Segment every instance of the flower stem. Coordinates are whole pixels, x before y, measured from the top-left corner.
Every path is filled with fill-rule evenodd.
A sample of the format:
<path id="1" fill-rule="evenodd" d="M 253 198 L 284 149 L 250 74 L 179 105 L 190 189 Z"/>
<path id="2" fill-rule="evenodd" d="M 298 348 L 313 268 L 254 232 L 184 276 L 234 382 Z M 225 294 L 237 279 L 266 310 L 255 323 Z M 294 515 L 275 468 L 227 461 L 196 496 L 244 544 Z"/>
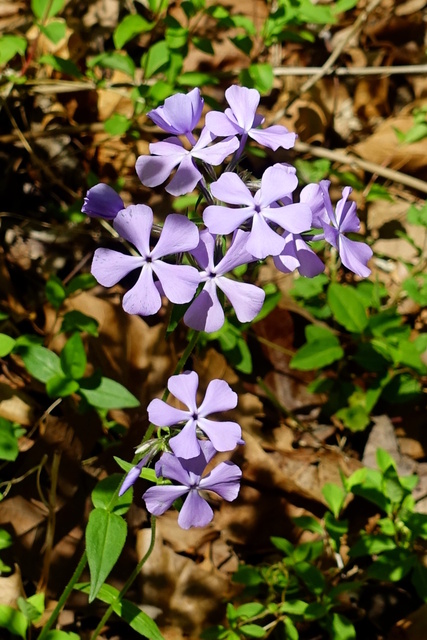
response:
<path id="1" fill-rule="evenodd" d="M 70 580 L 66 586 L 58 602 L 44 626 L 37 640 L 45 640 L 46 636 L 59 615 L 62 608 L 66 602 L 70 594 L 86 566 L 87 562 L 87 557 L 86 552 L 84 552 Z"/>
<path id="2" fill-rule="evenodd" d="M 151 535 L 150 544 L 147 551 L 141 560 L 137 565 L 131 574 L 118 595 L 113 602 L 107 609 L 91 637 L 91 640 L 97 640 L 103 627 L 114 611 L 114 607 L 121 602 L 122 599 L 139 574 L 143 566 L 150 556 L 154 548 L 156 527 L 156 518 L 152 516 L 151 523 Z"/>

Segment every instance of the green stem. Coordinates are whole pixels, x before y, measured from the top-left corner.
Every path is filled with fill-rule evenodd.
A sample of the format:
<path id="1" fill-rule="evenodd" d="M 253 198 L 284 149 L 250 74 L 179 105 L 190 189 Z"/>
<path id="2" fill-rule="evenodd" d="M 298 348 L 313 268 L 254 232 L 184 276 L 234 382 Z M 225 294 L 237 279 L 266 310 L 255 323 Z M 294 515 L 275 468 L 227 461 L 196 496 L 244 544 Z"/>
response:
<path id="1" fill-rule="evenodd" d="M 124 585 L 120 592 L 112 603 L 107 609 L 91 637 L 91 640 L 97 640 L 104 626 L 114 611 L 114 607 L 119 603 L 120 603 L 123 597 L 140 573 L 143 566 L 150 556 L 154 548 L 156 527 L 156 518 L 152 516 L 151 523 L 151 536 L 149 548 L 141 560 L 135 568 Z"/>
<path id="2" fill-rule="evenodd" d="M 87 557 L 86 552 L 84 552 L 70 580 L 64 590 L 57 604 L 43 628 L 37 640 L 45 640 L 46 636 L 59 615 L 62 608 L 65 604 L 74 586 L 79 580 L 81 575 L 87 564 Z"/>

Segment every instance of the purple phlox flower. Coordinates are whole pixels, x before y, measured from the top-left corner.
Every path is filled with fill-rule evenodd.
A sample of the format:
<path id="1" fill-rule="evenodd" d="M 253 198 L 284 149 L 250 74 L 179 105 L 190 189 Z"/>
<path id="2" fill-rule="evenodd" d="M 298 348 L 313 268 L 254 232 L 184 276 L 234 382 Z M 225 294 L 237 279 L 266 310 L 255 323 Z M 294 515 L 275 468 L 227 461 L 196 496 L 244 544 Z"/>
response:
<path id="1" fill-rule="evenodd" d="M 100 248 L 95 251 L 91 270 L 97 281 L 104 286 L 109 287 L 117 283 L 134 269 L 142 269 L 136 284 L 123 297 L 123 307 L 126 312 L 145 316 L 154 314 L 161 308 L 161 295 L 154 279 L 155 275 L 161 286 L 161 290 L 172 303 L 182 304 L 188 302 L 193 298 L 200 281 L 199 272 L 192 266 L 166 263 L 160 259 L 166 256 L 186 251 L 196 247 L 199 240 L 199 233 L 196 225 L 180 214 L 171 214 L 167 216 L 160 237 L 154 248 L 150 250 L 150 235 L 153 224 L 153 212 L 147 205 L 131 205 L 117 214 L 113 224 L 119 235 L 136 247 L 140 255 L 136 256 L 124 254 L 114 250 Z"/>
<path id="2" fill-rule="evenodd" d="M 287 149 L 293 148 L 296 138 L 296 134 L 290 132 L 283 125 L 275 125 L 262 129 L 257 128 L 265 121 L 263 117 L 255 112 L 261 99 L 258 90 L 234 85 L 226 89 L 225 96 L 230 107 L 226 109 L 224 113 L 212 111 L 207 113 L 205 121 L 208 129 L 218 136 L 242 135 L 239 154 L 244 148 L 248 136 L 260 144 L 275 151 L 280 147 Z"/>
<path id="3" fill-rule="evenodd" d="M 202 113 L 204 101 L 200 94 L 200 90 L 196 88 L 186 94 L 178 93 L 166 99 L 164 105 L 157 108 L 151 111 L 147 114 L 155 124 L 168 133 L 175 135 L 187 135 L 192 132 L 199 122 Z"/>
<path id="4" fill-rule="evenodd" d="M 194 190 L 197 184 L 203 177 L 195 163 L 195 158 L 213 166 L 220 165 L 228 155 L 232 154 L 238 147 L 239 143 L 236 137 L 229 137 L 215 144 L 208 146 L 216 137 L 205 127 L 202 131 L 198 140 L 190 150 L 186 149 L 180 139 L 176 137 L 168 137 L 163 141 L 149 144 L 149 148 L 152 155 L 138 157 L 136 164 L 136 171 L 141 181 L 145 186 L 154 187 L 163 183 L 169 176 L 174 168 L 178 166 L 177 170 L 169 185 L 165 188 L 168 193 L 177 196 L 186 194 Z"/>
<path id="5" fill-rule="evenodd" d="M 169 446 L 175 455 L 187 459 L 199 456 L 201 443 L 197 436 L 201 432 L 207 436 L 217 451 L 229 451 L 234 449 L 237 444 L 242 444 L 240 427 L 237 423 L 228 421 L 223 422 L 206 419 L 210 414 L 228 410 L 237 407 L 237 395 L 224 380 L 216 379 L 211 381 L 207 387 L 205 397 L 201 404 L 197 406 L 197 391 L 199 380 L 197 373 L 188 371 L 181 374 L 170 377 L 168 383 L 168 389 L 178 400 L 186 406 L 187 410 L 178 409 L 159 399 L 152 400 L 147 408 L 150 422 L 160 426 L 177 426 L 185 422 L 180 433 L 169 440 Z"/>
<path id="6" fill-rule="evenodd" d="M 227 234 L 232 232 L 248 220 L 252 220 L 252 228 L 245 248 L 257 259 L 263 259 L 269 255 L 279 255 L 285 246 L 285 240 L 282 235 L 273 230 L 269 223 L 280 226 L 286 231 L 298 234 L 311 228 L 312 214 L 310 206 L 304 203 L 287 204 L 283 206 L 276 204 L 280 199 L 288 199 L 297 186 L 298 181 L 293 169 L 281 164 L 276 164 L 271 167 L 267 168 L 261 179 L 261 187 L 253 196 L 241 179 L 236 174 L 229 172 L 223 173 L 218 180 L 211 185 L 211 193 L 219 200 L 232 205 L 244 205 L 239 208 L 233 208 L 217 205 L 211 205 L 206 208 L 203 215 L 204 221 L 211 234 Z"/>
<path id="7" fill-rule="evenodd" d="M 184 529 L 206 526 L 213 519 L 213 510 L 202 495 L 206 491 L 211 491 L 228 501 L 235 500 L 239 491 L 242 472 L 236 464 L 229 462 L 222 462 L 215 467 L 206 476 L 202 475 L 208 463 L 217 452 L 209 441 L 200 442 L 200 451 L 197 457 L 189 459 L 180 458 L 168 453 L 164 453 L 156 465 L 156 474 L 173 481 L 178 484 L 160 485 L 150 487 L 143 495 L 147 509 L 150 513 L 157 516 L 161 515 L 170 508 L 175 500 L 186 496 L 178 517 L 178 525 Z"/>
<path id="8" fill-rule="evenodd" d="M 197 261 L 202 270 L 200 274 L 201 280 L 204 284 L 203 288 L 184 315 L 184 322 L 190 327 L 199 331 L 213 332 L 219 330 L 224 323 L 224 312 L 217 294 L 217 287 L 224 293 L 233 307 L 240 322 L 251 322 L 261 309 L 265 298 L 265 292 L 255 285 L 234 280 L 224 275 L 241 265 L 253 261 L 253 256 L 245 249 L 249 233 L 241 230 L 237 230 L 230 246 L 222 259 L 216 265 L 214 261 L 215 247 L 215 237 L 206 230 L 200 233 L 200 241 L 198 247 L 191 252 Z"/>
<path id="9" fill-rule="evenodd" d="M 372 249 L 365 243 L 348 239 L 345 234 L 351 232 L 358 232 L 360 229 L 360 222 L 356 212 L 356 203 L 347 200 L 353 188 L 348 186 L 343 189 L 343 196 L 336 205 L 334 212 L 327 187 L 327 181 L 321 181 L 320 185 L 323 193 L 325 206 L 331 224 L 325 224 L 323 227 L 325 239 L 330 244 L 337 250 L 344 266 L 361 277 L 367 277 L 372 271 L 367 267 L 367 263 L 373 255 Z"/>
<path id="10" fill-rule="evenodd" d="M 118 494 L 119 497 L 123 495 L 127 490 L 133 486 L 140 476 L 142 468 L 146 465 L 150 458 L 150 454 L 145 455 L 139 463 L 131 468 L 126 475 L 124 479 Z"/>
<path id="11" fill-rule="evenodd" d="M 122 199 L 113 188 L 108 185 L 103 183 L 99 183 L 87 191 L 81 211 L 91 217 L 98 217 L 111 220 L 114 219 L 120 210 L 124 209 L 125 205 Z"/>
<path id="12" fill-rule="evenodd" d="M 285 232 L 283 236 L 285 240 L 285 245 L 281 253 L 273 258 L 276 268 L 285 273 L 289 273 L 298 269 L 300 275 L 308 277 L 313 277 L 324 271 L 325 266 L 317 255 L 304 240 L 300 235 Z"/>

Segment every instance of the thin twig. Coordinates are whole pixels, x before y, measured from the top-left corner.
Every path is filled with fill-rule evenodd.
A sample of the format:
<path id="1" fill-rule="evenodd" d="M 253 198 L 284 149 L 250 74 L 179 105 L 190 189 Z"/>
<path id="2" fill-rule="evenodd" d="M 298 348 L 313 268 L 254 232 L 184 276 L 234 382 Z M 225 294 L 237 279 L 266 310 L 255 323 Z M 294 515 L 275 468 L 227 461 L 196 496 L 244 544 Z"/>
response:
<path id="1" fill-rule="evenodd" d="M 287 76 L 316 76 L 319 74 L 323 75 L 344 76 L 361 76 L 384 75 L 395 75 L 399 74 L 408 75 L 423 75 L 427 73 L 427 64 L 422 64 L 418 65 L 384 66 L 358 67 L 333 67 L 323 72 L 323 67 L 289 67 L 283 66 L 273 68 L 273 73 L 276 77 Z"/>
<path id="2" fill-rule="evenodd" d="M 427 183 L 420 179 L 408 175 L 399 171 L 385 167 L 373 162 L 362 159 L 352 154 L 342 151 L 331 150 L 307 144 L 303 142 L 297 141 L 294 147 L 295 151 L 302 153 L 308 153 L 313 156 L 327 159 L 342 164 L 355 165 L 368 172 L 375 173 L 383 178 L 393 181 L 427 194 Z"/>
<path id="3" fill-rule="evenodd" d="M 48 583 L 49 576 L 52 557 L 52 552 L 54 544 L 54 540 L 56 521 L 56 510 L 57 488 L 57 484 L 59 472 L 59 467 L 61 456 L 61 452 L 55 451 L 53 455 L 50 477 L 51 481 L 48 502 L 48 513 L 46 537 L 45 547 L 42 570 L 39 582 L 37 588 L 37 593 L 44 593 Z"/>

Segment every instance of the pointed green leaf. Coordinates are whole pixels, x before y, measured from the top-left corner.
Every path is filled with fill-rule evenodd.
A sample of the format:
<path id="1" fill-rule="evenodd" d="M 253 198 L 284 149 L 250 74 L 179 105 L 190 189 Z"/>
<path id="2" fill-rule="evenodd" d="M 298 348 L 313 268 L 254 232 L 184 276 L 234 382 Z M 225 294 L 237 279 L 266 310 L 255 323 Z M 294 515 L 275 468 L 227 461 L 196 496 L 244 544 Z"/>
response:
<path id="1" fill-rule="evenodd" d="M 95 508 L 90 514 L 86 531 L 86 547 L 91 579 L 91 587 L 89 597 L 89 602 L 92 602 L 96 597 L 99 590 L 108 576 L 118 559 L 125 543 L 127 532 L 127 524 L 121 517 L 104 509 Z"/>
<path id="2" fill-rule="evenodd" d="M 65 345 L 60 355 L 61 367 L 66 376 L 74 380 L 77 380 L 83 377 L 86 367 L 87 362 L 86 355 L 83 343 L 79 333 L 74 333 L 69 339 Z"/>
<path id="3" fill-rule="evenodd" d="M 87 401 L 91 405 L 95 407 L 104 409 L 123 408 L 132 408 L 140 405 L 138 399 L 119 383 L 109 378 L 102 377 L 100 384 L 94 388 L 88 388 L 89 384 L 85 379 L 80 382 L 80 393 Z"/>
<path id="4" fill-rule="evenodd" d="M 149 31 L 155 26 L 155 23 L 151 23 L 146 20 L 139 14 L 129 14 L 131 15 L 126 15 L 116 28 L 113 35 L 113 41 L 116 49 L 120 49 L 130 40 L 141 33 Z"/>
<path id="5" fill-rule="evenodd" d="M 48 349 L 39 345 L 26 344 L 28 345 L 21 345 L 15 349 L 21 356 L 27 370 L 34 378 L 44 383 L 54 376 L 62 373 L 60 359 L 55 353 Z"/>
<path id="6" fill-rule="evenodd" d="M 338 323 L 345 327 L 349 332 L 358 333 L 362 333 L 368 324 L 368 317 L 362 301 L 358 296 L 355 288 L 335 283 L 331 283 L 328 289 L 327 298 L 334 317 Z"/>
<path id="7" fill-rule="evenodd" d="M 78 391 L 79 387 L 78 382 L 67 377 L 62 374 L 58 374 L 49 379 L 46 383 L 46 391 L 50 398 L 63 398 L 68 396 Z"/>
<path id="8" fill-rule="evenodd" d="M 12 634 L 20 636 L 25 640 L 26 638 L 26 633 L 28 625 L 28 621 L 22 612 L 15 609 L 7 605 L 0 604 L 0 627 L 6 629 Z"/>
<path id="9" fill-rule="evenodd" d="M 0 333 L 0 357 L 4 357 L 8 355 L 13 349 L 15 345 L 16 340 L 6 334 Z"/>
<path id="10" fill-rule="evenodd" d="M 62 9 L 65 0 L 31 0 L 31 8 L 35 16 L 40 20 L 50 18 L 58 14 Z"/>

